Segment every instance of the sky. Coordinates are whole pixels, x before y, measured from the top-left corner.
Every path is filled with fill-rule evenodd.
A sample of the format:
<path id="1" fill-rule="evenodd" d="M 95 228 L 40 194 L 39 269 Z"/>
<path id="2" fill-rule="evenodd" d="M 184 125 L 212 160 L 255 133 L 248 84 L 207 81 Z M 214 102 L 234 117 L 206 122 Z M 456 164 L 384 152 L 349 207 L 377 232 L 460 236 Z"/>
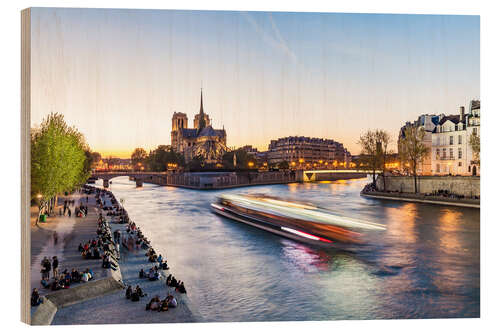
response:
<path id="1" fill-rule="evenodd" d="M 204 111 L 210 115 L 213 127 L 226 129 L 228 146 L 233 148 L 249 144 L 265 151 L 271 139 L 299 135 L 332 139 L 341 142 L 353 155 L 361 152 L 357 142 L 361 133 L 369 129 L 386 129 L 396 143 L 399 128 L 406 122 L 414 120 L 421 114 L 457 114 L 459 107 L 479 98 L 480 16 L 257 12 L 85 9 L 34 8 L 32 12 L 31 115 L 32 126 L 36 126 L 51 112 L 62 113 L 69 124 L 77 127 L 85 136 L 92 150 L 107 156 L 129 157 L 134 148 L 141 147 L 150 150 L 161 144 L 170 144 L 171 118 L 174 112 L 185 112 L 192 128 L 194 116 L 199 110 L 201 86 L 203 90 Z"/>

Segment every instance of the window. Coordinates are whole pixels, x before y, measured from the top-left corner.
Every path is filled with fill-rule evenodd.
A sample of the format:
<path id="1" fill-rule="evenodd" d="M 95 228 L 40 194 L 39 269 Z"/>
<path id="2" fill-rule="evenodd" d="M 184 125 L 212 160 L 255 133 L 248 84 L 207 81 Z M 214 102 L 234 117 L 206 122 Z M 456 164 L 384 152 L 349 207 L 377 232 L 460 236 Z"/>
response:
<path id="1" fill-rule="evenodd" d="M 460 134 L 458 137 L 458 143 L 459 145 L 462 144 L 462 137 Z"/>
<path id="2" fill-rule="evenodd" d="M 455 131 L 458 131 L 458 124 L 456 124 L 455 127 Z"/>
<path id="3" fill-rule="evenodd" d="M 446 150 L 447 149 L 443 148 L 443 157 L 442 155 L 443 159 L 446 159 Z"/>
<path id="4" fill-rule="evenodd" d="M 462 162 L 458 162 L 458 166 L 461 167 L 462 166 Z"/>
<path id="5" fill-rule="evenodd" d="M 473 134 L 475 135 L 479 134 L 477 132 L 477 128 L 473 128 Z"/>
<path id="6" fill-rule="evenodd" d="M 436 172 L 439 173 L 440 171 L 440 164 L 437 164 L 436 167 Z"/>
<path id="7" fill-rule="evenodd" d="M 440 154 L 440 150 L 438 147 L 436 150 L 436 159 L 439 160 Z"/>
<path id="8" fill-rule="evenodd" d="M 453 150 L 454 149 L 450 148 L 449 147 L 450 159 L 453 159 Z"/>
<path id="9" fill-rule="evenodd" d="M 449 139 L 449 144 L 452 145 L 453 145 L 453 136 L 450 136 Z"/>
<path id="10" fill-rule="evenodd" d="M 462 149 L 460 148 L 458 148 L 458 159 L 462 159 Z"/>

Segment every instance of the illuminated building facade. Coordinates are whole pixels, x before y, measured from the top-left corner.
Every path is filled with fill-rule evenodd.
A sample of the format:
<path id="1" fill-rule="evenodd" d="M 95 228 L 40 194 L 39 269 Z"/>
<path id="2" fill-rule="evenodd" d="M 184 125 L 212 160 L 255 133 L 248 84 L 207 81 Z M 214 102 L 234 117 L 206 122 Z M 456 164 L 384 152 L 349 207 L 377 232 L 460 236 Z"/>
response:
<path id="1" fill-rule="evenodd" d="M 200 110 L 194 119 L 194 128 L 188 128 L 188 118 L 185 113 L 175 112 L 172 118 L 171 143 L 174 150 L 184 155 L 186 162 L 190 161 L 196 157 L 200 157 L 207 163 L 217 163 L 221 161 L 223 154 L 230 150 L 226 147 L 226 133 L 225 129 L 212 129 L 210 117 L 204 112 L 203 105 L 203 96 L 201 92 Z"/>
<path id="2" fill-rule="evenodd" d="M 271 165 L 283 161 L 287 161 L 292 168 L 318 168 L 341 167 L 349 167 L 351 160 L 351 155 L 344 146 L 340 143 L 330 139 L 314 138 L 299 136 L 292 136 L 270 141 L 268 148 L 267 157 Z"/>

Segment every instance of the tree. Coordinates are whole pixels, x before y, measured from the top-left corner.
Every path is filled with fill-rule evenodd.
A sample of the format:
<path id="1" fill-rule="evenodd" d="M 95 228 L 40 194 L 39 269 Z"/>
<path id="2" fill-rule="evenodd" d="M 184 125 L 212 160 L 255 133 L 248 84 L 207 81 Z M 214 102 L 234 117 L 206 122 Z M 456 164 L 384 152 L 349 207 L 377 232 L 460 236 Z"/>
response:
<path id="1" fill-rule="evenodd" d="M 85 183 L 90 174 L 89 163 L 86 163 L 89 155 L 85 154 L 89 149 L 82 134 L 76 128 L 68 126 L 64 120 L 64 116 L 56 113 L 51 113 L 44 119 L 39 127 L 31 129 L 31 198 L 37 200 L 39 204 L 39 217 L 44 209 L 51 208 L 55 203 L 56 196 L 60 193 L 73 190 L 79 185 Z"/>
<path id="2" fill-rule="evenodd" d="M 250 164 L 254 166 L 257 165 L 256 159 L 253 155 L 249 154 L 243 149 L 238 149 L 233 151 L 225 153 L 222 157 L 222 161 L 225 168 L 230 169 L 235 169 L 239 170 L 244 169 L 248 169 Z M 236 168 L 234 165 L 234 157 L 236 154 Z"/>
<path id="3" fill-rule="evenodd" d="M 367 169 L 372 171 L 373 182 L 375 185 L 375 176 L 376 172 L 379 168 L 381 159 L 381 145 L 378 140 L 378 136 L 377 131 L 368 130 L 363 133 L 357 143 L 361 146 L 361 154 L 363 155 L 364 163 Z"/>
<path id="4" fill-rule="evenodd" d="M 134 168 L 136 168 L 140 169 L 140 166 L 146 164 L 146 159 L 147 161 L 148 156 L 147 152 L 142 148 L 136 148 L 131 155 L 131 161 Z"/>
<path id="5" fill-rule="evenodd" d="M 157 172 L 162 172 L 167 170 L 167 164 L 172 163 L 176 164 L 180 167 L 183 167 L 185 165 L 185 161 L 183 155 L 176 152 L 169 146 L 165 145 L 159 145 L 155 150 L 151 151 L 145 162 L 149 169 L 149 170 Z"/>
<path id="6" fill-rule="evenodd" d="M 417 167 L 430 152 L 429 148 L 425 145 L 423 141 L 425 134 L 425 130 L 421 127 L 410 125 L 412 126 L 407 126 L 404 132 L 404 137 L 401 138 L 399 145 L 399 152 L 402 163 L 409 163 L 411 172 L 414 178 L 414 183 L 415 193 L 418 193 L 417 182 Z"/>
<path id="7" fill-rule="evenodd" d="M 473 158 L 474 158 L 473 162 L 479 165 L 480 165 L 480 137 L 475 133 L 474 133 L 470 136 L 469 141 L 469 143 L 472 149 L 473 154 Z"/>
<path id="8" fill-rule="evenodd" d="M 187 164 L 187 168 L 190 170 L 188 171 L 199 171 L 203 168 L 205 164 L 205 160 L 203 156 L 199 155 L 200 156 L 196 156 Z"/>
<path id="9" fill-rule="evenodd" d="M 281 169 L 289 169 L 289 163 L 286 161 L 284 160 L 278 163 L 278 168 Z"/>
<path id="10" fill-rule="evenodd" d="M 390 135 L 387 131 L 383 130 L 375 130 L 375 138 L 377 145 L 377 153 L 380 164 L 382 171 L 382 175 L 383 181 L 384 191 L 386 191 L 386 180 L 385 176 L 386 168 L 386 164 L 388 152 L 388 146 L 391 141 Z"/>

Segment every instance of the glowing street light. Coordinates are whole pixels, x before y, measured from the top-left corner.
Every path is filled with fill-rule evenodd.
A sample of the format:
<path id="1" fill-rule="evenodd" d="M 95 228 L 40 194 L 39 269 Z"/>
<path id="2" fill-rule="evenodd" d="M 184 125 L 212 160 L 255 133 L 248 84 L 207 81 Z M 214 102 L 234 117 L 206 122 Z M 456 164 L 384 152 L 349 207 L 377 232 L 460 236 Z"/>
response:
<path id="1" fill-rule="evenodd" d="M 254 165 L 254 164 L 251 160 L 249 163 L 248 161 L 248 165 L 251 169 Z"/>

